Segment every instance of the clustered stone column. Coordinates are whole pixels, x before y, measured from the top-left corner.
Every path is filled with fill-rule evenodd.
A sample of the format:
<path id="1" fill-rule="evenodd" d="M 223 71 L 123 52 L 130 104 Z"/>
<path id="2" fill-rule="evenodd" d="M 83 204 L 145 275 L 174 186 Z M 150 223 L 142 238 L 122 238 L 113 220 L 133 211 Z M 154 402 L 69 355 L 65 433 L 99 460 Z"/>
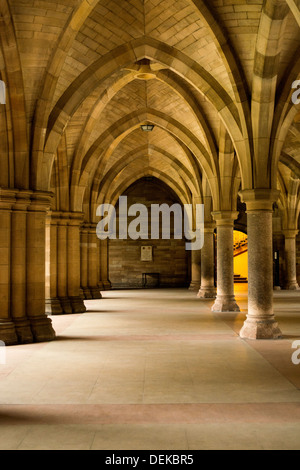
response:
<path id="1" fill-rule="evenodd" d="M 240 193 L 242 200 L 247 204 L 248 236 L 248 278 L 249 282 L 248 299 L 248 315 L 240 334 L 241 338 L 254 339 L 277 339 L 282 335 L 274 316 L 273 307 L 273 251 L 272 228 L 272 221 L 273 203 L 277 200 L 279 193 L 274 190 L 261 190 L 247 190 Z"/>
<path id="2" fill-rule="evenodd" d="M 46 290 L 48 294 L 47 303 L 47 311 L 53 315 L 60 314 L 84 313 L 86 309 L 82 298 L 80 286 L 80 229 L 82 222 L 82 214 L 70 212 L 52 212 L 48 220 L 47 233 L 48 246 L 47 273 L 47 279 Z"/>
<path id="3" fill-rule="evenodd" d="M 108 258 L 109 254 L 109 243 L 108 239 L 104 239 L 106 240 L 99 240 L 100 244 L 99 243 L 100 249 L 100 285 L 103 286 L 103 290 L 110 290 L 111 288 L 111 283 L 109 279 L 109 273 L 108 266 L 109 262 Z"/>
<path id="4" fill-rule="evenodd" d="M 86 224 L 82 227 L 81 234 L 81 286 L 85 299 L 98 299 L 102 298 L 100 290 L 101 287 L 100 282 L 100 257 L 99 240 L 96 233 L 96 224 Z"/>
<path id="5" fill-rule="evenodd" d="M 189 289 L 192 291 L 199 291 L 199 289 L 201 282 L 201 251 L 199 250 L 192 250 L 191 253 L 191 281 Z"/>
<path id="6" fill-rule="evenodd" d="M 58 297 L 58 219 L 54 213 L 50 213 L 46 220 L 46 311 L 48 314 L 55 315 L 62 314 L 63 310 L 60 301 Z"/>
<path id="7" fill-rule="evenodd" d="M 212 312 L 239 312 L 240 309 L 235 300 L 234 287 L 234 259 L 233 240 L 234 220 L 238 217 L 238 212 L 223 211 L 225 212 L 216 212 L 212 214 L 217 224 L 217 297 L 215 303 L 212 308 Z"/>
<path id="8" fill-rule="evenodd" d="M 80 244 L 81 266 L 81 287 L 84 298 L 88 300 L 93 298 L 88 286 L 89 284 L 88 270 L 89 264 L 88 252 L 89 253 L 89 229 L 85 226 L 81 228 L 80 235 L 80 239 L 81 243 Z"/>
<path id="9" fill-rule="evenodd" d="M 0 308 L 0 340 L 4 341 L 6 345 L 54 340 L 55 336 L 51 321 L 45 314 L 45 248 L 46 238 L 45 233 L 46 213 L 50 205 L 51 196 L 49 193 L 18 190 L 0 189 Z"/>
<path id="10" fill-rule="evenodd" d="M 300 290 L 297 280 L 296 259 L 296 238 L 299 232 L 298 230 L 284 230 L 283 232 L 285 239 L 285 271 L 286 283 L 285 288 L 288 290 Z"/>
<path id="11" fill-rule="evenodd" d="M 215 276 L 215 249 L 214 234 L 215 224 L 206 224 L 204 230 L 204 243 L 203 247 L 201 251 L 201 287 L 198 294 L 198 298 L 205 299 L 216 299 Z"/>
<path id="12" fill-rule="evenodd" d="M 31 203 L 31 192 L 23 191 L 19 193 L 11 213 L 11 293 L 11 314 L 16 330 L 18 341 L 23 344 L 30 343 L 33 341 L 33 335 L 31 329 L 29 318 L 27 316 L 27 307 L 26 303 L 27 293 L 26 285 L 27 279 L 27 218 L 28 216 L 27 211 Z"/>

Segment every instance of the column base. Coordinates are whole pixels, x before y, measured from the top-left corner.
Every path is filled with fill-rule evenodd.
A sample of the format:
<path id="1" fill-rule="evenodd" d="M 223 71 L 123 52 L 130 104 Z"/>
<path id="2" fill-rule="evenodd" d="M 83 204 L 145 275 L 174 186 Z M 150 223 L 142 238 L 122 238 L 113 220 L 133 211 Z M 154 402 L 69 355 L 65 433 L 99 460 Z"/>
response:
<path id="1" fill-rule="evenodd" d="M 68 297 L 64 297 L 59 299 L 61 306 L 63 315 L 64 314 L 72 314 L 73 312 L 71 303 L 69 298 Z"/>
<path id="2" fill-rule="evenodd" d="M 86 288 L 82 288 L 83 295 L 85 300 L 91 300 L 93 298 L 91 293 L 90 289 L 85 287 Z"/>
<path id="3" fill-rule="evenodd" d="M 201 299 L 216 299 L 216 288 L 200 288 L 199 292 L 198 293 L 197 297 Z"/>
<path id="4" fill-rule="evenodd" d="M 212 308 L 212 312 L 218 313 L 227 312 L 240 312 L 240 309 L 237 303 L 236 304 L 235 296 L 226 296 L 218 295 L 216 299 L 215 303 Z"/>
<path id="5" fill-rule="evenodd" d="M 52 326 L 52 323 L 50 319 L 44 316 L 40 317 L 38 317 L 30 318 L 31 326 L 31 330 L 33 334 L 34 341 L 37 342 L 46 342 L 53 341 L 56 337 L 56 335 L 54 330 Z"/>
<path id="6" fill-rule="evenodd" d="M 199 291 L 199 287 L 201 283 L 200 279 L 198 282 L 192 281 L 189 287 L 190 292 L 191 291 Z"/>
<path id="7" fill-rule="evenodd" d="M 92 288 L 90 287 L 89 289 L 91 293 L 92 297 L 92 299 L 101 299 L 102 297 L 102 295 L 99 288 L 97 287 L 92 287 Z"/>
<path id="8" fill-rule="evenodd" d="M 292 283 L 288 284 L 285 288 L 285 290 L 297 291 L 300 290 L 300 288 L 297 282 Z"/>
<path id="9" fill-rule="evenodd" d="M 19 344 L 18 343 L 18 338 L 16 333 L 15 326 L 12 322 L 7 321 L 1 321 L 0 319 L 0 341 L 4 342 L 6 346 Z"/>
<path id="10" fill-rule="evenodd" d="M 86 308 L 82 299 L 78 296 L 79 297 L 70 297 L 70 300 L 69 298 L 71 305 L 73 314 L 74 313 L 84 313 L 86 312 Z"/>
<path id="11" fill-rule="evenodd" d="M 282 338 L 282 333 L 279 327 L 277 322 L 273 319 L 269 319 L 263 320 L 252 318 L 247 318 L 241 331 L 240 332 L 240 337 L 243 339 L 251 339 L 255 340 L 260 339 L 264 340 L 269 339 L 278 339 Z"/>
<path id="12" fill-rule="evenodd" d="M 104 290 L 111 290 L 111 288 L 112 286 L 110 281 L 106 280 L 107 281 L 102 281 Z"/>
<path id="13" fill-rule="evenodd" d="M 274 286 L 274 291 L 281 291 L 281 287 L 279 286 Z"/>
<path id="14" fill-rule="evenodd" d="M 46 313 L 49 315 L 59 315 L 63 314 L 63 310 L 59 299 L 55 298 L 51 299 L 46 299 Z"/>
<path id="15" fill-rule="evenodd" d="M 30 323 L 29 321 L 25 319 L 21 320 L 17 319 L 14 319 L 15 328 L 19 344 L 30 344 L 34 342 L 34 340 L 31 328 Z"/>

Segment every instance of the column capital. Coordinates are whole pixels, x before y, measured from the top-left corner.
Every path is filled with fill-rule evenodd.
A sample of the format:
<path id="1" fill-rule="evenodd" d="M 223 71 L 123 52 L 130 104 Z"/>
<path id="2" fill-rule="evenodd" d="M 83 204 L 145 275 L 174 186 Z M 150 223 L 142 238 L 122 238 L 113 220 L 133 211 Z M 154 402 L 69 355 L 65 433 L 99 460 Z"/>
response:
<path id="1" fill-rule="evenodd" d="M 2 188 L 0 188 L 0 210 L 11 210 L 16 201 L 16 198 L 17 190 Z"/>
<path id="2" fill-rule="evenodd" d="M 264 211 L 273 212 L 273 204 L 279 199 L 280 191 L 273 189 L 250 189 L 248 190 L 244 190 L 239 192 L 242 202 L 246 203 L 247 207 L 247 212 Z"/>
<path id="3" fill-rule="evenodd" d="M 69 215 L 69 225 L 72 226 L 76 226 L 80 227 L 81 226 L 83 222 L 84 214 L 80 212 L 70 212 Z"/>
<path id="4" fill-rule="evenodd" d="M 234 222 L 238 217 L 240 212 L 236 211 L 215 211 L 217 212 L 212 212 L 212 216 L 216 222 L 217 226 L 229 225 L 232 226 Z"/>
<path id="5" fill-rule="evenodd" d="M 48 223 L 52 225 L 57 225 L 60 217 L 60 213 L 55 211 L 49 211 L 46 218 L 47 222 Z"/>
<path id="6" fill-rule="evenodd" d="M 90 234 L 95 234 L 96 237 L 96 233 L 97 225 L 96 223 L 91 223 L 90 225 L 89 223 L 88 230 Z"/>
<path id="7" fill-rule="evenodd" d="M 29 191 L 23 190 L 21 191 L 19 191 L 16 195 L 16 202 L 13 207 L 14 211 L 27 211 L 29 206 L 31 205 L 31 197 L 33 193 L 32 191 L 28 190 Z"/>
<path id="8" fill-rule="evenodd" d="M 295 229 L 286 229 L 282 230 L 282 232 L 285 238 L 288 239 L 295 239 L 298 234 L 299 234 L 299 230 Z"/>
<path id="9" fill-rule="evenodd" d="M 204 227 L 204 233 L 213 233 L 216 227 L 216 225 L 214 221 L 209 221 L 211 222 L 205 222 Z"/>
<path id="10" fill-rule="evenodd" d="M 51 202 L 52 196 L 53 198 L 53 193 L 49 192 L 39 191 L 33 191 L 31 194 L 31 203 L 28 209 L 29 212 L 41 212 L 46 213 L 50 208 Z"/>

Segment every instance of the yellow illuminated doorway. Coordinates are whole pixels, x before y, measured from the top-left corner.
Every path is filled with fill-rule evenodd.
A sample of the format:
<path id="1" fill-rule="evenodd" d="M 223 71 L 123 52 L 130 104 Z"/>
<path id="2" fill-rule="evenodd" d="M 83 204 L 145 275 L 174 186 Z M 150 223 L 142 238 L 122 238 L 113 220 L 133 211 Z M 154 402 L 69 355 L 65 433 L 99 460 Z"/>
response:
<path id="1" fill-rule="evenodd" d="M 234 264 L 235 286 L 235 290 L 248 290 L 248 239 L 246 234 L 242 232 L 238 231 L 234 231 Z"/>

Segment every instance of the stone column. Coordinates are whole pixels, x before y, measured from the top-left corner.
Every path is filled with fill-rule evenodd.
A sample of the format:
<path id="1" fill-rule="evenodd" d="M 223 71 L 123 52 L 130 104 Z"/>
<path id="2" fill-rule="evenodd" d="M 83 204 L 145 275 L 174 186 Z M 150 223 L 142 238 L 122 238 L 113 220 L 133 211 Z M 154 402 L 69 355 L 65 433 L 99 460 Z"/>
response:
<path id="1" fill-rule="evenodd" d="M 30 206 L 31 202 L 31 191 L 19 191 L 16 196 L 16 203 L 13 208 L 11 223 L 11 310 L 11 315 L 14 322 L 19 343 L 24 344 L 33 342 L 33 337 L 29 320 L 27 316 L 26 307 L 26 299 L 27 295 L 26 290 L 26 244 L 27 210 Z"/>
<path id="2" fill-rule="evenodd" d="M 93 299 L 98 299 L 102 298 L 98 284 L 99 282 L 98 274 L 99 272 L 99 260 L 98 239 L 96 233 L 96 223 L 94 226 L 93 224 L 89 226 L 88 237 L 88 286 L 91 293 Z"/>
<path id="3" fill-rule="evenodd" d="M 109 247 L 108 243 L 109 243 L 108 239 L 104 240 L 100 240 L 100 264 L 101 280 L 104 290 L 110 290 L 111 288 L 111 283 L 109 280 L 108 258 L 109 256 Z"/>
<path id="4" fill-rule="evenodd" d="M 0 188 L 0 341 L 3 341 L 7 345 L 17 344 L 18 340 L 14 324 L 11 317 L 10 311 L 11 289 L 11 217 L 12 207 L 15 202 L 15 191 L 9 190 L 4 190 Z"/>
<path id="5" fill-rule="evenodd" d="M 204 245 L 201 251 L 201 287 L 198 294 L 198 298 L 207 299 L 216 299 L 215 276 L 215 253 L 214 232 L 215 224 L 206 224 L 204 231 Z"/>
<path id="6" fill-rule="evenodd" d="M 275 291 L 280 291 L 281 289 L 281 258 L 283 258 L 282 253 L 282 244 L 283 238 L 282 229 L 282 218 L 279 213 L 279 209 L 273 211 L 273 264 L 274 280 L 273 285 Z"/>
<path id="7" fill-rule="evenodd" d="M 68 285 L 68 295 L 71 305 L 73 313 L 85 313 L 86 309 L 80 294 L 80 275 L 81 271 L 80 266 L 81 261 L 80 258 L 80 227 L 82 220 L 82 213 L 70 213 L 70 218 L 68 223 L 67 250 L 67 273 Z"/>
<path id="8" fill-rule="evenodd" d="M 285 239 L 285 273 L 286 277 L 285 290 L 300 290 L 297 280 L 296 259 L 296 238 L 299 232 L 298 230 L 284 230 L 283 232 Z"/>
<path id="9" fill-rule="evenodd" d="M 252 339 L 278 339 L 282 335 L 274 316 L 273 307 L 273 251 L 272 228 L 272 220 L 273 204 L 278 198 L 279 192 L 275 190 L 247 190 L 240 193 L 242 201 L 246 203 L 247 207 L 248 241 L 248 280 L 249 284 L 248 295 L 248 315 L 240 334 L 241 338 Z"/>
<path id="10" fill-rule="evenodd" d="M 47 341 L 52 341 L 55 337 L 55 333 L 52 327 L 51 320 L 46 316 L 45 311 L 45 248 L 46 232 L 45 228 L 46 222 L 46 212 L 49 208 L 51 195 L 48 193 L 38 192 L 34 192 L 31 197 L 32 202 L 28 209 L 27 220 L 27 311 L 27 315 L 30 322 L 34 340 L 38 342 Z"/>
<path id="11" fill-rule="evenodd" d="M 191 281 L 190 285 L 189 290 L 194 291 L 199 291 L 199 290 L 201 283 L 201 250 L 192 250 L 191 253 Z"/>
<path id="12" fill-rule="evenodd" d="M 88 287 L 88 248 L 89 242 L 88 244 L 89 239 L 88 232 L 89 234 L 88 228 L 82 226 L 80 235 L 81 237 L 80 251 L 81 257 L 81 287 L 85 299 L 92 299 L 92 296 L 90 291 Z"/>
<path id="13" fill-rule="evenodd" d="M 216 212 L 212 214 L 217 224 L 217 297 L 215 303 L 212 308 L 212 312 L 239 312 L 240 309 L 235 300 L 234 287 L 234 256 L 233 239 L 234 221 L 238 216 L 238 212 L 230 212 L 225 211 L 221 212 Z"/>
<path id="14" fill-rule="evenodd" d="M 61 213 L 58 221 L 57 236 L 57 275 L 58 297 L 60 301 L 62 309 L 64 314 L 72 314 L 73 312 L 70 300 L 68 294 L 68 276 L 67 255 L 68 233 L 68 213 Z"/>
<path id="15" fill-rule="evenodd" d="M 58 219 L 55 213 L 51 213 L 48 217 L 46 223 L 46 312 L 50 315 L 59 315 L 63 313 L 60 301 L 58 297 Z"/>
<path id="16" fill-rule="evenodd" d="M 97 238 L 98 260 L 99 258 L 98 267 L 98 286 L 100 290 L 100 292 L 106 290 L 102 278 L 102 256 L 101 243 L 100 239 Z"/>

